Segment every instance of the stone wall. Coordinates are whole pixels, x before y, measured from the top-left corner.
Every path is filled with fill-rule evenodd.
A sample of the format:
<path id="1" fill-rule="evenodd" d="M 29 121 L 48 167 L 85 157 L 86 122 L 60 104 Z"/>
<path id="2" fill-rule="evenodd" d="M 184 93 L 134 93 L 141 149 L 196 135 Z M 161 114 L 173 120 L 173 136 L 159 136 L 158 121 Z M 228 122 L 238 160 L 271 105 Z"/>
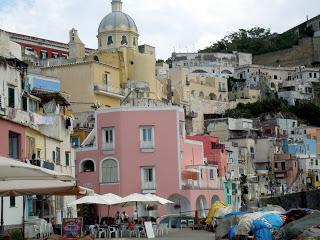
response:
<path id="1" fill-rule="evenodd" d="M 299 40 L 299 44 L 291 48 L 254 56 L 253 59 L 253 64 L 273 66 L 291 67 L 296 66 L 311 66 L 316 63 L 320 64 L 320 37 L 316 37 L 312 38 L 304 38 Z"/>
<path id="2" fill-rule="evenodd" d="M 284 209 L 288 210 L 292 208 L 307 208 L 316 209 L 320 210 L 320 190 L 313 190 L 313 191 L 294 193 L 276 197 L 266 198 L 261 198 L 260 201 L 260 205 L 263 206 L 269 204 L 282 206 Z"/>

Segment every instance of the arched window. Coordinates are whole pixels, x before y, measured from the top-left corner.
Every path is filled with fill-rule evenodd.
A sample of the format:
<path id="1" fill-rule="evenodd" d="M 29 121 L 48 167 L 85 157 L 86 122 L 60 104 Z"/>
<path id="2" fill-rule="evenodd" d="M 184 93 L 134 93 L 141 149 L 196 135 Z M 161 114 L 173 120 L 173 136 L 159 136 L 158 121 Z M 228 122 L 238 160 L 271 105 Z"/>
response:
<path id="1" fill-rule="evenodd" d="M 106 159 L 108 160 L 104 160 L 101 165 L 101 182 L 104 183 L 115 183 L 119 182 L 119 174 L 118 163 L 116 160 L 112 159 Z"/>
<path id="2" fill-rule="evenodd" d="M 275 88 L 275 83 L 271 82 L 271 88 Z"/>
<path id="3" fill-rule="evenodd" d="M 94 172 L 95 170 L 95 165 L 94 161 L 90 160 L 85 160 L 81 162 L 80 167 L 80 172 Z"/>
<path id="4" fill-rule="evenodd" d="M 194 98 L 195 94 L 195 90 L 192 90 L 191 93 L 191 94 Z"/>
<path id="5" fill-rule="evenodd" d="M 108 36 L 107 41 L 107 45 L 112 45 L 113 43 L 113 37 L 112 36 Z"/>
<path id="6" fill-rule="evenodd" d="M 98 56 L 94 56 L 94 61 L 100 62 L 99 61 L 99 60 Z"/>
<path id="7" fill-rule="evenodd" d="M 209 94 L 210 100 L 216 100 L 217 98 L 216 94 L 212 93 Z"/>
<path id="8" fill-rule="evenodd" d="M 128 37 L 124 35 L 123 37 L 122 35 L 121 45 L 127 45 L 128 43 L 127 38 Z"/>

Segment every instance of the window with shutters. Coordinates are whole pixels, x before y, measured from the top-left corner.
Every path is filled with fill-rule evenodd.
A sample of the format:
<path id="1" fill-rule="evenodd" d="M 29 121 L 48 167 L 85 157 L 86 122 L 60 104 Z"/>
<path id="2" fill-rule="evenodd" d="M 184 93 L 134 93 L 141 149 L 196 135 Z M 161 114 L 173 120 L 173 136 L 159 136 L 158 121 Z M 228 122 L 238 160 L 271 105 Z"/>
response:
<path id="1" fill-rule="evenodd" d="M 152 126 L 141 126 L 140 129 L 140 148 L 145 149 L 154 149 L 155 145 L 154 134 L 154 127 Z"/>
<path id="2" fill-rule="evenodd" d="M 35 153 L 35 139 L 31 137 L 27 136 L 26 139 L 26 151 L 27 159 L 32 159 L 36 156 L 34 155 Z"/>
<path id="3" fill-rule="evenodd" d="M 118 163 L 116 160 L 112 159 L 105 159 L 101 164 L 101 183 L 118 183 L 119 181 L 119 170 Z"/>
<path id="4" fill-rule="evenodd" d="M 141 186 L 142 190 L 152 190 L 156 189 L 155 169 L 154 167 L 142 167 L 141 170 Z"/>
<path id="5" fill-rule="evenodd" d="M 102 145 L 103 150 L 110 151 L 114 150 L 115 146 L 115 131 L 114 127 L 109 127 L 111 128 L 106 128 L 102 129 L 102 137 L 103 142 L 102 140 L 103 147 Z"/>

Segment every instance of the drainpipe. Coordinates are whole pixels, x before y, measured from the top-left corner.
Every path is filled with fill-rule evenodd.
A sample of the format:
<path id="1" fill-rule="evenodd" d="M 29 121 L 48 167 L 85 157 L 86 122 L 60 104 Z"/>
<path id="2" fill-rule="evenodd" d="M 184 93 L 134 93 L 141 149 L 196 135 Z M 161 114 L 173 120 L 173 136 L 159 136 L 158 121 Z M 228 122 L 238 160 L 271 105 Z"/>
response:
<path id="1" fill-rule="evenodd" d="M 1 197 L 1 216 L 0 225 L 1 223 L 0 230 L 0 236 L 3 236 L 4 234 L 4 226 L 3 211 L 3 197 Z"/>

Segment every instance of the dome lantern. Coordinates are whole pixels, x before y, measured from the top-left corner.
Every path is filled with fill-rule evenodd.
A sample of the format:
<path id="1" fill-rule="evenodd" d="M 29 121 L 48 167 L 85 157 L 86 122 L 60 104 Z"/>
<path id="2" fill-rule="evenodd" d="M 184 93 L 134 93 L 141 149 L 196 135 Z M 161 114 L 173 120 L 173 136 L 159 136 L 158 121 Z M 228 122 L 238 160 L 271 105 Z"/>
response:
<path id="1" fill-rule="evenodd" d="M 122 12 L 122 1 L 120 0 L 112 0 L 112 12 Z"/>

